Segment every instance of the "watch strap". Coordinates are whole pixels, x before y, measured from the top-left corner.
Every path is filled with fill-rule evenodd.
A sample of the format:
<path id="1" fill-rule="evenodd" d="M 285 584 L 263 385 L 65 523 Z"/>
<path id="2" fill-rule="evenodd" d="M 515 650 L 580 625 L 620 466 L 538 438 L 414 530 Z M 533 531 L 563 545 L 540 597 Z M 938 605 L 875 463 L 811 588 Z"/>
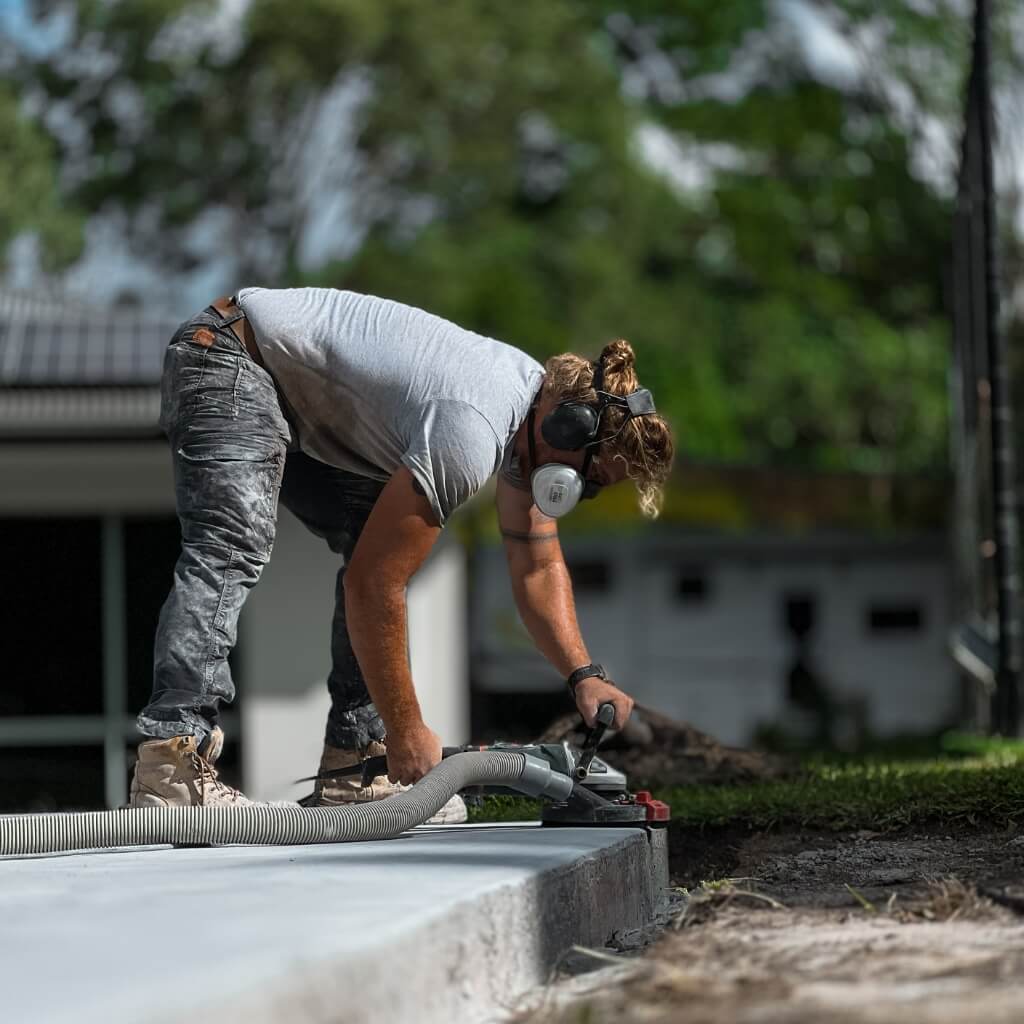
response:
<path id="1" fill-rule="evenodd" d="M 585 679 L 594 677 L 607 680 L 607 676 L 603 666 L 597 663 L 590 663 L 575 670 L 567 677 L 566 682 L 571 693 L 575 696 L 576 686 Z"/>

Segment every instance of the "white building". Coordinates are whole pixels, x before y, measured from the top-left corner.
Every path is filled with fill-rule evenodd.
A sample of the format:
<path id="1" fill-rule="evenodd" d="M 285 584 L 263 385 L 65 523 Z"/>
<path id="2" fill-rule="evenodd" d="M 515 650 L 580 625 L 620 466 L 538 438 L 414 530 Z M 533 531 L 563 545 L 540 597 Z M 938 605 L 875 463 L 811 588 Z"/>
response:
<path id="1" fill-rule="evenodd" d="M 4 653 L 0 670 L 0 811 L 59 803 L 61 807 L 123 804 L 136 735 L 133 717 L 149 696 L 153 635 L 158 611 L 168 590 L 179 543 L 169 451 L 157 427 L 161 358 L 178 320 L 129 308 L 98 310 L 74 303 L 0 293 L 0 640 Z M 254 798 L 302 795 L 289 781 L 316 771 L 328 702 L 326 684 L 336 556 L 282 507 L 273 558 L 243 611 L 233 665 L 238 691 L 235 707 L 222 716 L 229 741 L 223 760 L 227 772 Z M 409 595 L 411 656 L 425 719 L 449 744 L 468 741 L 469 720 L 464 557 L 458 544 L 442 544 L 414 582 Z"/>
<path id="2" fill-rule="evenodd" d="M 807 629 L 804 661 L 835 704 L 861 717 L 863 726 L 874 736 L 929 732 L 957 720 L 961 698 L 959 675 L 948 653 L 951 580 L 944 534 L 876 536 L 865 533 L 752 534 L 652 532 L 607 540 L 569 540 L 564 545 L 574 584 L 578 618 L 590 653 L 641 703 L 691 723 L 729 744 L 746 744 L 758 728 L 775 724 L 791 727 L 800 716 L 787 696 L 798 647 L 793 625 L 802 621 Z M 475 552 L 473 617 L 473 682 L 481 703 L 492 702 L 499 720 L 542 694 L 551 695 L 549 718 L 558 712 L 564 683 L 536 653 L 517 617 L 501 550 L 495 545 Z"/>

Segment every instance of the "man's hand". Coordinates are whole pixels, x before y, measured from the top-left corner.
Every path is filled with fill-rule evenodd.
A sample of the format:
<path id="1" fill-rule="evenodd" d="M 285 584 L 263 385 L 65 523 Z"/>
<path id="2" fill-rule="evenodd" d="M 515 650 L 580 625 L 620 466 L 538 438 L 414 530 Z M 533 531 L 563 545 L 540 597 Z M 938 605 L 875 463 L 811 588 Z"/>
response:
<path id="1" fill-rule="evenodd" d="M 388 765 L 388 776 L 390 781 L 405 784 L 414 784 L 442 760 L 442 747 L 440 738 L 424 724 L 420 723 L 417 727 L 397 733 L 389 733 L 386 740 Z"/>
<path id="2" fill-rule="evenodd" d="M 615 717 L 613 725 L 614 729 L 622 729 L 629 717 L 634 705 L 633 699 L 611 682 L 597 677 L 590 677 L 583 680 L 575 687 L 575 698 L 577 707 L 587 726 L 593 727 L 597 711 L 601 704 L 609 702 L 615 706 Z"/>

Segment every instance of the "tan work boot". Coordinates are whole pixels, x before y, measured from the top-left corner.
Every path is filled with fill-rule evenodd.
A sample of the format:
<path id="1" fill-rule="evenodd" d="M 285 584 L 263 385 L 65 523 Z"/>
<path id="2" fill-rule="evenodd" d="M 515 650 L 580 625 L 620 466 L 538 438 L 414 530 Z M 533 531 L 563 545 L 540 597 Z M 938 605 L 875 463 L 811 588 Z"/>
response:
<path id="1" fill-rule="evenodd" d="M 332 806 L 381 800 L 405 791 L 410 788 L 399 783 L 392 783 L 384 773 L 373 778 L 368 786 L 364 786 L 360 775 L 318 779 L 309 806 Z M 371 757 L 386 755 L 386 745 L 377 741 L 371 741 L 363 750 L 347 750 L 325 744 L 318 773 L 351 766 Z M 467 821 L 467 811 L 463 799 L 456 794 L 432 817 L 424 824 L 433 825 L 457 824 Z"/>
<path id="2" fill-rule="evenodd" d="M 195 736 L 179 736 L 166 739 L 151 739 L 139 744 L 135 769 L 131 785 L 129 807 L 203 806 L 208 807 L 238 806 L 253 803 L 237 790 L 220 781 L 213 765 L 223 749 L 223 731 L 216 726 L 200 754 Z"/>

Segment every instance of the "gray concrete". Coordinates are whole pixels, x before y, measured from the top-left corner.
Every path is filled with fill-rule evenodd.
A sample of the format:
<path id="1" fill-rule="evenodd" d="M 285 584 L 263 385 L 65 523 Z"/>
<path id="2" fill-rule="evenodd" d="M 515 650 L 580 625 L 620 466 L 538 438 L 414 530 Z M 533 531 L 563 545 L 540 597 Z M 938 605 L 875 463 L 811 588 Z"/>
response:
<path id="1" fill-rule="evenodd" d="M 389 842 L 273 848 L 161 849 L 0 861 L 0 1018 L 9 1021 L 154 1024 L 201 1012 L 203 1020 L 302 1023 L 342 1021 L 435 1024 L 482 1020 L 546 977 L 561 954 L 573 943 L 601 947 L 615 930 L 638 927 L 650 919 L 661 887 L 668 883 L 663 834 L 634 830 L 466 826 L 415 832 Z"/>

